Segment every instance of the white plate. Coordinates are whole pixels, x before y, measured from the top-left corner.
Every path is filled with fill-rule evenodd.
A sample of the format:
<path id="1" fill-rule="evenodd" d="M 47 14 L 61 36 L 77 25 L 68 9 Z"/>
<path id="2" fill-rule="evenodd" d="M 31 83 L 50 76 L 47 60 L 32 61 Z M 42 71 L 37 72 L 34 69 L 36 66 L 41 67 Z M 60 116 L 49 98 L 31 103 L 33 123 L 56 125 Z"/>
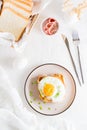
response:
<path id="1" fill-rule="evenodd" d="M 41 114 L 51 116 L 59 114 L 63 112 L 69 108 L 73 102 L 76 94 L 76 86 L 75 81 L 73 77 L 69 71 L 65 68 L 59 65 L 51 63 L 47 63 L 49 64 L 44 64 L 39 66 L 33 70 L 32 71 L 28 76 L 25 82 L 24 88 L 24 92 L 26 100 L 31 107 L 32 109 Z M 64 77 L 66 90 L 66 94 L 63 101 L 60 103 L 43 103 L 39 97 L 39 92 L 37 86 L 38 85 L 31 84 L 35 81 L 36 81 L 38 76 L 41 75 L 45 75 L 56 74 L 54 73 L 58 74 L 62 74 Z"/>

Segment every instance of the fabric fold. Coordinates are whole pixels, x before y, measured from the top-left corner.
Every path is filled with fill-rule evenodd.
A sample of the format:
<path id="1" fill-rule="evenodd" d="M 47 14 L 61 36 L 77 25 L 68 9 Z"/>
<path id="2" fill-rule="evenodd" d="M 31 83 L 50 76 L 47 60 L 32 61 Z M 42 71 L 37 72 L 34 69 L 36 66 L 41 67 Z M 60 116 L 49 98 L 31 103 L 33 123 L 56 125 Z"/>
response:
<path id="1" fill-rule="evenodd" d="M 73 129 L 72 129 L 72 125 L 68 124 L 67 123 L 64 119 L 61 119 L 57 117 L 46 117 L 37 116 L 34 114 L 28 111 L 24 106 L 20 96 L 19 97 L 18 91 L 14 87 L 11 82 L 7 75 L 6 70 L 4 70 L 0 65 L 0 128 L 3 130 L 30 130 L 45 130 L 43 129 L 50 130 L 75 130 Z"/>

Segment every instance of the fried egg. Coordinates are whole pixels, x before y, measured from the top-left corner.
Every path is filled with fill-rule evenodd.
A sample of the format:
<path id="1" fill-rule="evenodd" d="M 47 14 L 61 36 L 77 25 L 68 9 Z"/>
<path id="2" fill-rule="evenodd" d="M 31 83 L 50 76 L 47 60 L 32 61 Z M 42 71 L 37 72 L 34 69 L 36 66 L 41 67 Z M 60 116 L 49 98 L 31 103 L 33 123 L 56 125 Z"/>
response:
<path id="1" fill-rule="evenodd" d="M 65 93 L 65 87 L 62 81 L 56 77 L 48 76 L 47 76 L 43 78 L 39 81 L 38 85 L 38 89 L 40 93 L 40 96 L 43 100 L 45 97 L 48 101 L 55 102 L 60 102 L 64 99 Z"/>

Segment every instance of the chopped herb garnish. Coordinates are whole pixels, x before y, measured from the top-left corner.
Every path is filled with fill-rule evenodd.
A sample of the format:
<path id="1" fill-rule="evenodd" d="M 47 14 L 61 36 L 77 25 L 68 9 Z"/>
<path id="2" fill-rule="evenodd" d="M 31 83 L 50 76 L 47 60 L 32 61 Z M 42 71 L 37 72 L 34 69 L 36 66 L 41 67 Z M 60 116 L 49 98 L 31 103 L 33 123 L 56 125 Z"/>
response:
<path id="1" fill-rule="evenodd" d="M 47 83 L 44 83 L 44 87 L 46 84 Z"/>
<path id="2" fill-rule="evenodd" d="M 46 104 L 46 102 L 42 102 L 45 104 Z"/>
<path id="3" fill-rule="evenodd" d="M 42 103 L 38 102 L 39 105 Z"/>
<path id="4" fill-rule="evenodd" d="M 36 98 L 32 99 L 35 101 L 36 101 Z"/>
<path id="5" fill-rule="evenodd" d="M 29 102 L 32 103 L 32 101 Z"/>
<path id="6" fill-rule="evenodd" d="M 61 86 L 58 86 L 58 88 L 61 88 Z"/>
<path id="7" fill-rule="evenodd" d="M 39 109 L 42 110 L 42 106 L 39 106 Z"/>
<path id="8" fill-rule="evenodd" d="M 58 97 L 60 93 L 59 92 L 55 94 L 57 95 L 53 96 L 56 98 Z"/>
<path id="9" fill-rule="evenodd" d="M 48 110 L 51 110 L 50 106 L 49 108 L 48 106 Z"/>
<path id="10" fill-rule="evenodd" d="M 32 97 L 33 96 L 33 92 L 31 90 L 30 92 L 30 96 Z"/>
<path id="11" fill-rule="evenodd" d="M 39 84 L 36 82 L 38 81 L 33 81 L 32 84 L 33 85 Z"/>
<path id="12" fill-rule="evenodd" d="M 40 93 L 43 98 L 44 95 L 42 91 L 41 89 L 40 92 Z"/>

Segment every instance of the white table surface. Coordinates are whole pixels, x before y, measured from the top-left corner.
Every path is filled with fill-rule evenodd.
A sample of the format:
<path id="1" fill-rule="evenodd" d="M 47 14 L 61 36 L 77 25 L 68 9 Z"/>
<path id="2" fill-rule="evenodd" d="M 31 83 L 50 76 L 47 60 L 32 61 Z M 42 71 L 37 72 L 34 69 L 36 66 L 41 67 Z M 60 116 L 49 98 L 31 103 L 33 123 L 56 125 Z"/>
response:
<path id="1" fill-rule="evenodd" d="M 43 10 L 39 17 L 30 34 L 27 43 L 27 45 L 22 53 L 16 52 L 12 49 L 10 49 L 0 46 L 0 63 L 6 70 L 14 87 L 17 88 L 18 92 L 22 99 L 28 110 L 32 111 L 32 110 L 27 104 L 24 97 L 24 83 L 27 76 L 31 70 L 39 65 L 46 63 L 54 63 L 59 64 L 67 68 L 72 74 L 73 75 L 76 82 L 76 85 L 77 91 L 75 100 L 71 107 L 65 112 L 59 115 L 58 116 L 58 117 L 62 117 L 65 119 L 66 119 L 71 122 L 75 126 L 77 130 L 86 130 L 87 128 L 87 100 L 86 102 L 87 96 L 87 35 L 87 15 L 78 22 L 76 24 L 74 21 L 70 21 L 66 16 L 66 20 L 63 15 L 64 15 L 61 11 L 59 6 L 58 5 L 59 2 L 57 0 L 56 2 L 52 2 L 45 10 Z M 71 35 L 71 33 L 73 29 L 77 29 L 78 30 L 81 41 L 80 48 L 82 65 L 84 74 L 85 84 L 80 87 L 73 68 L 72 65 L 68 52 L 61 37 L 61 35 L 62 33 L 66 35 L 68 38 L 70 42 L 70 45 L 71 49 L 75 62 L 77 65 L 78 72 L 79 70 L 76 52 L 75 47 L 72 42 Z M 47 17 L 52 17 L 58 20 L 60 26 L 59 30 L 56 34 L 52 36 L 48 36 L 43 33 L 41 29 L 41 24 L 44 19 L 49 18 Z M 27 58 L 28 64 L 25 68 L 21 69 L 20 70 L 17 66 L 13 67 L 13 64 L 14 60 L 18 58 L 18 56 L 24 57 Z M 39 115 L 36 113 L 38 116 L 42 116 L 40 115 Z M 55 3 L 58 2 L 57 4 Z"/>

